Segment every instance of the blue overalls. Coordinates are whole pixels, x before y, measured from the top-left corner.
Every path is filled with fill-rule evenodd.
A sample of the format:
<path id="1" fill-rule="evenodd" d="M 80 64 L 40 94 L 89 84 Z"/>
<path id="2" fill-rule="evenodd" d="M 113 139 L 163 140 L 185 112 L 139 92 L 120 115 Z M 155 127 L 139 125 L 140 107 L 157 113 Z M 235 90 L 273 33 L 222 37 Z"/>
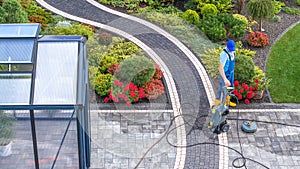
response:
<path id="1" fill-rule="evenodd" d="M 222 50 L 228 55 L 228 59 L 225 64 L 224 67 L 224 72 L 226 77 L 230 82 L 232 87 L 234 87 L 234 71 L 235 65 L 235 61 L 234 57 L 232 60 L 232 56 L 228 53 L 227 49 Z M 220 85 L 219 83 L 218 91 L 216 99 L 220 100 L 222 88 L 223 87 L 225 86 L 225 83 L 222 77 L 220 75 Z M 228 63 L 228 68 L 226 64 Z"/>

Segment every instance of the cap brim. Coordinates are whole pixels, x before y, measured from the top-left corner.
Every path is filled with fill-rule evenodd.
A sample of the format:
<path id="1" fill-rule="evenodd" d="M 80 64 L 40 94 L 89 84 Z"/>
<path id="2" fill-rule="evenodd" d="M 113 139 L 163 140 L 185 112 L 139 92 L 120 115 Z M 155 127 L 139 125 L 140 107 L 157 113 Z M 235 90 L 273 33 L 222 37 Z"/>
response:
<path id="1" fill-rule="evenodd" d="M 227 48 L 231 51 L 235 51 L 235 48 Z"/>

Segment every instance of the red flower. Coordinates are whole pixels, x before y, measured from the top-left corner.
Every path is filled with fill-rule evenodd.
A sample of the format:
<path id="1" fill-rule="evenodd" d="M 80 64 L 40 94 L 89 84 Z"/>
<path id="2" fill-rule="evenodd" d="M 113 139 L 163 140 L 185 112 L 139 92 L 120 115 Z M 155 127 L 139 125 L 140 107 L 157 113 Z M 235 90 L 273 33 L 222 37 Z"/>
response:
<path id="1" fill-rule="evenodd" d="M 248 91 L 247 94 L 247 98 L 249 99 L 253 98 L 253 92 L 252 91 Z"/>
<path id="2" fill-rule="evenodd" d="M 249 88 L 250 91 L 253 91 L 254 89 L 251 85 Z"/>
<path id="3" fill-rule="evenodd" d="M 235 80 L 237 81 L 234 81 L 234 87 L 240 86 L 239 85 L 239 81 Z"/>
<path id="4" fill-rule="evenodd" d="M 146 97 L 145 96 L 144 89 L 142 88 L 140 88 L 138 93 L 138 97 L 141 99 Z"/>
<path id="5" fill-rule="evenodd" d="M 239 94 L 239 92 L 235 89 L 234 88 L 233 94 L 236 96 L 240 95 Z"/>
<path id="6" fill-rule="evenodd" d="M 247 99 L 245 99 L 244 102 L 245 104 L 249 104 L 251 102 Z"/>
<path id="7" fill-rule="evenodd" d="M 104 102 L 106 103 L 110 100 L 109 97 L 105 97 Z"/>
<path id="8" fill-rule="evenodd" d="M 248 89 L 248 85 L 244 83 L 242 83 L 242 85 L 246 92 Z"/>
<path id="9" fill-rule="evenodd" d="M 135 97 L 136 95 L 136 93 L 134 91 L 130 91 L 129 93 L 130 97 Z"/>
<path id="10" fill-rule="evenodd" d="M 113 102 L 119 102 L 119 99 L 117 97 L 113 97 L 112 95 L 112 98 Z"/>

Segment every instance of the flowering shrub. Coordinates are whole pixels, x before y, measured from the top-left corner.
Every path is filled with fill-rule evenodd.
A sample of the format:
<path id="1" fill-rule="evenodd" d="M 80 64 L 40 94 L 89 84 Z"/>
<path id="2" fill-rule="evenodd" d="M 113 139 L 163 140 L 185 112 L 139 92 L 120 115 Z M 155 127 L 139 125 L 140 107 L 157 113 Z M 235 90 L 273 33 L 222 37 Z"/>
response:
<path id="1" fill-rule="evenodd" d="M 252 86 L 253 86 L 255 90 L 260 91 L 267 89 L 269 85 L 270 81 L 270 79 L 265 78 L 261 79 L 257 78 L 254 78 L 252 82 Z"/>
<path id="2" fill-rule="evenodd" d="M 247 104 L 251 103 L 250 102 L 250 98 L 251 100 L 254 96 L 254 89 L 253 87 L 248 85 L 244 83 L 243 83 L 240 85 L 238 81 L 235 81 L 234 84 L 235 88 L 234 93 L 235 97 L 236 95 L 239 100 L 245 99 L 244 100 L 244 102 Z"/>
<path id="3" fill-rule="evenodd" d="M 263 47 L 267 46 L 269 42 L 268 43 L 268 38 L 266 34 L 265 34 L 261 32 L 257 31 L 255 32 L 251 32 L 247 37 L 247 41 L 249 45 L 256 47 Z"/>
<path id="4" fill-rule="evenodd" d="M 114 75 L 112 74 L 118 73 L 119 69 L 119 67 L 120 63 L 114 63 L 110 65 L 107 69 L 107 71 L 108 73 Z"/>
<path id="5" fill-rule="evenodd" d="M 251 99 L 255 96 L 255 92 L 254 94 L 255 89 L 250 85 L 250 86 L 244 83 L 240 84 L 239 81 L 235 81 L 234 84 L 235 89 L 234 89 L 233 93 L 238 99 L 239 100 L 244 100 L 245 105 L 246 104 L 249 104 Z"/>
<path id="6" fill-rule="evenodd" d="M 151 99 L 155 99 L 157 98 L 164 93 L 164 87 L 162 81 L 158 79 L 153 78 L 150 80 L 151 81 L 147 83 L 143 86 L 144 88 L 146 98 Z"/>
<path id="7" fill-rule="evenodd" d="M 106 103 L 110 101 L 116 102 L 120 102 L 120 99 L 126 102 L 127 106 L 129 106 L 134 102 L 138 102 L 139 100 L 140 99 L 145 98 L 144 88 L 139 88 L 131 82 L 125 85 L 121 82 L 118 80 L 114 80 L 112 87 L 112 88 L 109 92 L 109 96 L 104 99 L 105 104 Z"/>
<path id="8" fill-rule="evenodd" d="M 239 100 L 244 100 L 245 105 L 246 104 L 249 104 L 251 99 L 256 95 L 256 91 L 260 91 L 265 90 L 268 86 L 270 82 L 270 80 L 265 78 L 264 79 L 260 79 L 256 77 L 255 77 L 249 85 L 245 83 L 240 84 L 240 82 L 236 80 L 237 81 L 234 81 L 234 89 L 233 93 L 238 99 Z"/>
<path id="9" fill-rule="evenodd" d="M 160 68 L 158 64 L 154 63 L 155 69 L 155 73 L 153 77 L 155 79 L 161 79 L 163 77 L 163 73 Z"/>

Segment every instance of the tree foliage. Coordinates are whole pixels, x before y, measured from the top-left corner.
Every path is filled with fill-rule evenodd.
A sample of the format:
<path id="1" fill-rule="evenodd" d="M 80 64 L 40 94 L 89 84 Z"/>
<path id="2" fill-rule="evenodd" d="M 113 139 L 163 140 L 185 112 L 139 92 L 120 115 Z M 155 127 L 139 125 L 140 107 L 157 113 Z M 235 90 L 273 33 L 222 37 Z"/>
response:
<path id="1" fill-rule="evenodd" d="M 19 1 L 17 0 L 7 0 L 2 3 L 2 7 L 0 7 L 0 22 L 3 23 L 27 23 L 28 21 L 28 16 L 25 10 L 24 11 Z"/>
<path id="2" fill-rule="evenodd" d="M 261 32 L 262 30 L 262 19 L 264 19 L 273 16 L 275 12 L 275 5 L 273 1 L 274 0 L 249 0 L 247 4 L 247 13 L 252 17 L 255 19 L 259 19 L 260 29 Z"/>

